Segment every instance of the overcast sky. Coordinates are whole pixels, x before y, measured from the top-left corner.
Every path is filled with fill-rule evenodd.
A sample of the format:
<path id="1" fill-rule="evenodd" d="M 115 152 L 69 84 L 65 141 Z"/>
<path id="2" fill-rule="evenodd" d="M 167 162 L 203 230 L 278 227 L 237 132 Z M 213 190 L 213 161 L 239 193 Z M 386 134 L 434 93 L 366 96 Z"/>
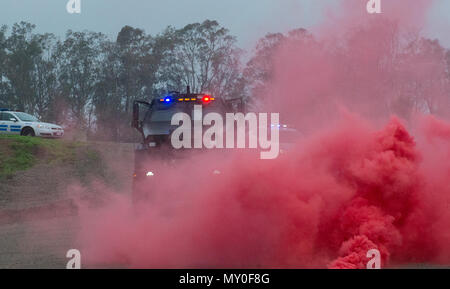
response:
<path id="1" fill-rule="evenodd" d="M 323 8 L 331 5 L 337 0 L 81 0 L 82 6 L 82 13 L 78 15 L 74 14 L 68 14 L 65 7 L 68 0 L 0 0 L 0 24 L 6 24 L 10 27 L 14 22 L 27 21 L 37 25 L 38 32 L 51 32 L 61 36 L 69 29 L 76 30 L 91 30 L 105 33 L 111 37 L 115 37 L 118 32 L 125 25 L 141 28 L 147 32 L 153 34 L 160 32 L 169 25 L 181 27 L 189 23 L 212 19 L 217 20 L 238 37 L 239 44 L 246 49 L 251 48 L 256 40 L 268 32 L 282 32 L 299 27 L 309 28 L 323 20 Z M 439 37 L 446 47 L 450 47 L 450 31 L 442 28 L 448 29 L 450 20 L 450 0 L 437 0 L 429 16 L 429 22 L 426 31 L 431 37 Z"/>

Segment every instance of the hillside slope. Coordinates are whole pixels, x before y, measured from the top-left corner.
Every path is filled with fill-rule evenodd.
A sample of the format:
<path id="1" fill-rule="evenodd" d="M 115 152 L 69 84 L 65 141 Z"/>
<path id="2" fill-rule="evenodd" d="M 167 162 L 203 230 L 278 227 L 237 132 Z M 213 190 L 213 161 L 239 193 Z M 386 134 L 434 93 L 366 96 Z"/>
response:
<path id="1" fill-rule="evenodd" d="M 102 199 L 102 196 L 110 192 L 124 194 L 130 193 L 134 146 L 130 144 L 79 142 L 72 142 L 64 140 L 49 140 L 37 138 L 6 136 L 0 136 L 0 268 L 64 268 L 67 261 L 65 255 L 68 249 L 77 248 L 76 233 L 79 228 L 78 217 L 78 209 L 73 199 L 80 197 L 92 199 Z"/>
<path id="2" fill-rule="evenodd" d="M 0 136 L 0 209 L 21 209 L 53 203 L 67 198 L 68 188 L 72 185 L 80 186 L 89 189 L 92 183 L 100 183 L 117 188 L 117 190 L 125 190 L 123 186 L 128 186 L 127 182 L 131 173 L 118 169 L 117 162 L 129 163 L 132 159 L 132 148 L 123 153 L 120 144 L 103 144 L 83 142 L 74 142 L 63 140 L 46 139 L 15 136 Z M 117 157 L 119 151 L 121 158 Z"/>

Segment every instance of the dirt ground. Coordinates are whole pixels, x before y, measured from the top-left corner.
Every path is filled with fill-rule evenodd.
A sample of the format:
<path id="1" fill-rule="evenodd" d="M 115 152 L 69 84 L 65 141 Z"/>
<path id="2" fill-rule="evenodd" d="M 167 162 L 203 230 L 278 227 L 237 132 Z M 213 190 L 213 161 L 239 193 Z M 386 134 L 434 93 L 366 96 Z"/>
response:
<path id="1" fill-rule="evenodd" d="M 39 163 L 29 170 L 16 174 L 13 179 L 0 181 L 0 268 L 65 268 L 67 261 L 65 254 L 69 249 L 77 248 L 76 236 L 79 225 L 76 206 L 70 195 L 71 186 L 78 185 L 71 175 L 71 170 L 66 167 Z M 131 194 L 131 177 L 133 172 L 134 158 L 134 144 L 92 143 L 89 145 L 94 147 L 100 151 L 111 176 L 110 186 L 112 191 L 122 194 Z M 85 185 L 85 191 L 94 198 L 99 192 L 90 189 L 89 185 Z"/>

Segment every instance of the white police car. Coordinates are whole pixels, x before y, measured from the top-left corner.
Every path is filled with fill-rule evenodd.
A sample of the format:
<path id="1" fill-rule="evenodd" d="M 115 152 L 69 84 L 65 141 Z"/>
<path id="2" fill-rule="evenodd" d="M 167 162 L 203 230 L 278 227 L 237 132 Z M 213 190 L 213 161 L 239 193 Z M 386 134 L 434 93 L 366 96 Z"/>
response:
<path id="1" fill-rule="evenodd" d="M 62 127 L 54 124 L 47 123 L 41 122 L 33 116 L 23 112 L 18 112 L 7 109 L 0 109 L 0 134 L 31 136 L 50 137 L 55 138 L 64 136 L 64 131 Z"/>

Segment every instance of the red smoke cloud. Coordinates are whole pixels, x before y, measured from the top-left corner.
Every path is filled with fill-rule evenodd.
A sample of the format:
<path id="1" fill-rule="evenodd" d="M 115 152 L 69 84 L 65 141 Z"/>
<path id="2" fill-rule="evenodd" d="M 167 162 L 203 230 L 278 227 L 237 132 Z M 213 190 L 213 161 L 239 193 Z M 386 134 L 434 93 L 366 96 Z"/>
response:
<path id="1" fill-rule="evenodd" d="M 342 12 L 346 17 L 336 17 L 343 28 L 326 29 L 328 24 L 320 28 L 320 40 L 291 39 L 282 45 L 274 57 L 274 77 L 267 86 L 267 99 L 274 100 L 264 106 L 266 111 L 280 112 L 281 119 L 293 124 L 308 135 L 287 153 L 272 161 L 261 161 L 241 152 L 224 159 L 212 153 L 178 164 L 176 170 L 167 171 L 152 188 L 153 196 L 151 202 L 141 204 L 137 214 L 126 198 L 119 198 L 104 209 L 82 212 L 82 231 L 80 237 L 84 244 L 83 255 L 88 262 L 109 265 L 124 265 L 133 267 L 168 268 L 214 267 L 223 268 L 291 268 L 302 267 L 365 268 L 368 261 L 367 250 L 378 249 L 381 253 L 383 267 L 422 263 L 450 265 L 450 215 L 449 210 L 450 188 L 450 125 L 445 120 L 421 115 L 432 113 L 445 117 L 449 112 L 443 108 L 448 95 L 447 84 L 432 79 L 443 77 L 446 72 L 441 68 L 441 54 L 435 50 L 419 49 L 404 38 L 404 27 L 421 26 L 430 1 L 415 1 L 412 8 L 410 1 L 383 1 L 383 16 L 366 15 L 364 1 L 343 1 Z M 217 168 L 222 171 L 222 176 L 212 176 L 207 173 Z M 410 99 L 424 99 L 411 104 Z"/>
<path id="2" fill-rule="evenodd" d="M 435 131 L 450 130 L 450 125 L 428 119 L 424 122 L 427 127 L 423 139 L 430 139 L 434 142 L 416 143 L 399 120 L 393 118 L 387 126 L 378 131 L 354 117 L 349 117 L 331 131 L 324 132 L 298 145 L 291 153 L 271 162 L 255 161 L 244 156 L 227 164 L 220 178 L 200 176 L 188 173 L 185 179 L 180 175 L 190 169 L 198 171 L 204 161 L 212 161 L 210 157 L 195 164 L 185 164 L 154 188 L 155 196 L 151 203 L 143 204 L 144 211 L 137 215 L 123 198 L 101 211 L 85 212 L 82 239 L 86 246 L 83 250 L 86 260 L 95 263 L 157 268 L 224 267 L 329 267 L 336 268 L 365 268 L 367 250 L 380 249 L 383 266 L 417 263 L 449 264 L 450 259 L 449 220 L 448 201 L 450 197 L 450 186 L 447 181 L 450 167 L 441 157 L 450 153 L 450 138 Z M 165 187 L 173 176 L 182 180 L 172 182 L 168 191 Z M 205 165 L 201 171 L 208 171 L 209 167 Z"/>

